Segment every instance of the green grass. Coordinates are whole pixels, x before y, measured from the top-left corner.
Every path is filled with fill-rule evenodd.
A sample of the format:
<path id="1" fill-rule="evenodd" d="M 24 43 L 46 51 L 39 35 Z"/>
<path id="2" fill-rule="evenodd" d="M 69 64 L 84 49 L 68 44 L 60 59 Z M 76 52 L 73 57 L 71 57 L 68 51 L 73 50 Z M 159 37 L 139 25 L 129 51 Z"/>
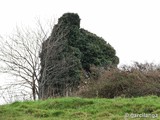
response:
<path id="1" fill-rule="evenodd" d="M 21 102 L 15 102 L 11 104 L 5 105 L 1 105 L 0 108 L 0 120 L 124 120 L 124 115 L 127 113 L 131 114 L 132 113 L 140 114 L 144 113 L 149 114 L 159 114 L 158 118 L 153 119 L 152 117 L 144 118 L 127 118 L 126 120 L 156 120 L 160 120 L 160 98 L 156 96 L 147 96 L 149 97 L 128 98 L 121 98 L 107 99 L 97 98 L 93 99 L 81 98 L 60 98 L 44 100 L 35 101 L 35 102 L 31 101 Z"/>

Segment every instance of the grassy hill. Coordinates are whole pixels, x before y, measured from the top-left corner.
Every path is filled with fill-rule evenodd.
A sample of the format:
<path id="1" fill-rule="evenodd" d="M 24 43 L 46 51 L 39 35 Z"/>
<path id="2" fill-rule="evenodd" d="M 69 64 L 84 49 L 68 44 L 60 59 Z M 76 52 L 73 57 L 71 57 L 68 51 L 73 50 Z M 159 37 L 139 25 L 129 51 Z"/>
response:
<path id="1" fill-rule="evenodd" d="M 153 119 L 156 120 L 160 120 L 160 102 L 160 98 L 156 96 L 147 96 L 149 97 L 128 98 L 121 98 L 107 99 L 97 98 L 93 99 L 81 98 L 60 98 L 44 100 L 34 101 L 19 102 L 15 102 L 11 104 L 5 105 L 1 105 L 0 108 L 0 120 L 125 120 L 125 114 L 129 114 L 133 116 L 127 117 L 126 116 L 126 120 L 144 120 L 148 119 L 149 120 Z M 135 116 L 134 115 L 130 113 L 141 114 L 141 115 L 145 113 L 149 117 L 141 118 L 131 118 Z M 159 114 L 157 118 L 156 114 Z"/>

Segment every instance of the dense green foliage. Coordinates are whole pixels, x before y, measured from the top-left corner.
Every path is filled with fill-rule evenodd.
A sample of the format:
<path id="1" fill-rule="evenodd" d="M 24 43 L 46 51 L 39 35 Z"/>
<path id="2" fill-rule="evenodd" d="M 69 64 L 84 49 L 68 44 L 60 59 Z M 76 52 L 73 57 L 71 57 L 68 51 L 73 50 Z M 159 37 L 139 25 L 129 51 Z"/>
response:
<path id="1" fill-rule="evenodd" d="M 91 33 L 88 31 L 84 29 L 80 29 L 80 19 L 78 15 L 76 14 L 70 13 L 66 13 L 68 14 L 64 14 L 59 20 L 59 24 L 61 24 L 62 28 L 67 29 L 67 31 L 69 31 L 67 35 L 67 41 L 68 39 L 67 46 L 65 46 L 69 49 L 66 51 L 70 54 L 74 53 L 75 57 L 75 62 L 77 57 L 81 63 L 81 67 L 82 65 L 83 69 L 90 71 L 90 66 L 93 65 L 97 66 L 106 67 L 112 66 L 116 67 L 119 62 L 119 58 L 116 56 L 116 52 L 114 48 L 102 38 L 99 37 L 95 34 Z"/>
<path id="2" fill-rule="evenodd" d="M 77 55 L 81 62 L 83 69 L 88 70 L 90 70 L 90 66 L 93 65 L 102 67 L 106 67 L 112 66 L 116 67 L 119 62 L 119 60 L 117 56 L 116 57 L 116 52 L 114 48 L 108 43 L 103 39 L 92 33 L 88 32 L 89 31 L 82 29 L 77 28 L 79 27 L 73 26 L 69 34 L 69 46 L 71 46 L 77 49 L 78 49 Z"/>
<path id="3" fill-rule="evenodd" d="M 60 18 L 59 19 L 57 24 L 55 25 L 50 37 L 43 44 L 42 51 L 40 55 L 41 61 L 41 76 L 39 82 L 40 98 L 46 98 L 55 96 L 64 96 L 69 95 L 68 93 L 72 94 L 76 90 L 79 85 L 81 81 L 81 77 L 83 76 L 83 71 L 87 72 L 87 74 L 93 73 L 92 72 L 90 68 L 93 65 L 103 67 L 105 68 L 113 66 L 116 67 L 119 62 L 119 60 L 113 47 L 104 40 L 96 35 L 85 30 L 80 28 L 80 19 L 78 15 L 79 14 L 71 13 L 66 13 Z"/>
<path id="4" fill-rule="evenodd" d="M 160 98 L 155 96 L 147 96 L 149 97 L 129 98 L 123 98 L 107 99 L 103 99 L 95 98 L 97 99 L 71 98 L 62 98 L 50 99 L 43 101 L 42 100 L 33 102 L 29 101 L 23 102 L 17 102 L 7 105 L 0 106 L 0 120 L 124 120 L 125 115 L 126 113 L 131 114 L 131 113 L 140 114 L 144 113 L 149 114 L 160 114 Z M 129 118 L 128 116 L 127 120 L 133 119 L 136 120 L 150 120 L 155 116 L 151 116 L 147 118 Z M 159 115 L 158 118 L 153 118 L 157 120 L 160 119 Z"/>

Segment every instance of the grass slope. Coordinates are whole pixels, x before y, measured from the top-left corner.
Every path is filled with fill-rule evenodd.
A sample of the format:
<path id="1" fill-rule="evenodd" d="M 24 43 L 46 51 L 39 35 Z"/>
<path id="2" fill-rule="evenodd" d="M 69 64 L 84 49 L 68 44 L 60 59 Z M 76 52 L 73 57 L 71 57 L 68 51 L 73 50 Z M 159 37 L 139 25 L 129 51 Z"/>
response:
<path id="1" fill-rule="evenodd" d="M 15 102 L 11 104 L 5 105 L 1 105 L 0 108 L 0 120 L 122 120 L 126 119 L 124 117 L 125 113 L 135 113 L 139 114 L 143 113 L 154 114 L 159 114 L 158 118 L 153 119 L 156 120 L 160 119 L 160 98 L 155 96 L 147 96 L 149 97 L 129 98 L 123 98 L 107 99 L 97 98 L 93 99 L 81 98 L 60 98 L 44 100 L 44 101 L 41 100 L 33 102 L 34 101 L 19 102 Z M 151 120 L 153 116 L 151 116 L 147 118 L 128 118 L 125 120 L 147 120 L 145 119 Z"/>

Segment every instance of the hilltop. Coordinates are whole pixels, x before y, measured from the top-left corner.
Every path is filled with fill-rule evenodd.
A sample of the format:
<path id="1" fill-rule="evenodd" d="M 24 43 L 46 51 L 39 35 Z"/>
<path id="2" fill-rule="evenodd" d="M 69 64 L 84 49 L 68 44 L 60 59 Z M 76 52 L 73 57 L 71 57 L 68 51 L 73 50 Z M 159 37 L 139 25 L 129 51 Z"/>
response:
<path id="1" fill-rule="evenodd" d="M 144 113 L 150 115 L 149 117 L 141 118 L 134 118 L 134 120 L 141 120 L 145 119 L 146 120 L 150 120 L 154 118 L 155 116 L 156 120 L 160 118 L 160 116 L 157 118 L 156 114 L 160 114 L 160 98 L 156 96 L 147 96 L 149 97 L 128 98 L 120 98 L 120 97 L 112 99 L 92 98 L 93 99 L 81 98 L 61 98 L 42 100 L 35 101 L 15 102 L 11 104 L 5 105 L 0 106 L 0 120 L 124 120 L 124 116 L 132 113 L 140 114 Z M 133 118 L 125 117 L 129 120 Z M 133 114 L 132 117 L 134 117 Z"/>

